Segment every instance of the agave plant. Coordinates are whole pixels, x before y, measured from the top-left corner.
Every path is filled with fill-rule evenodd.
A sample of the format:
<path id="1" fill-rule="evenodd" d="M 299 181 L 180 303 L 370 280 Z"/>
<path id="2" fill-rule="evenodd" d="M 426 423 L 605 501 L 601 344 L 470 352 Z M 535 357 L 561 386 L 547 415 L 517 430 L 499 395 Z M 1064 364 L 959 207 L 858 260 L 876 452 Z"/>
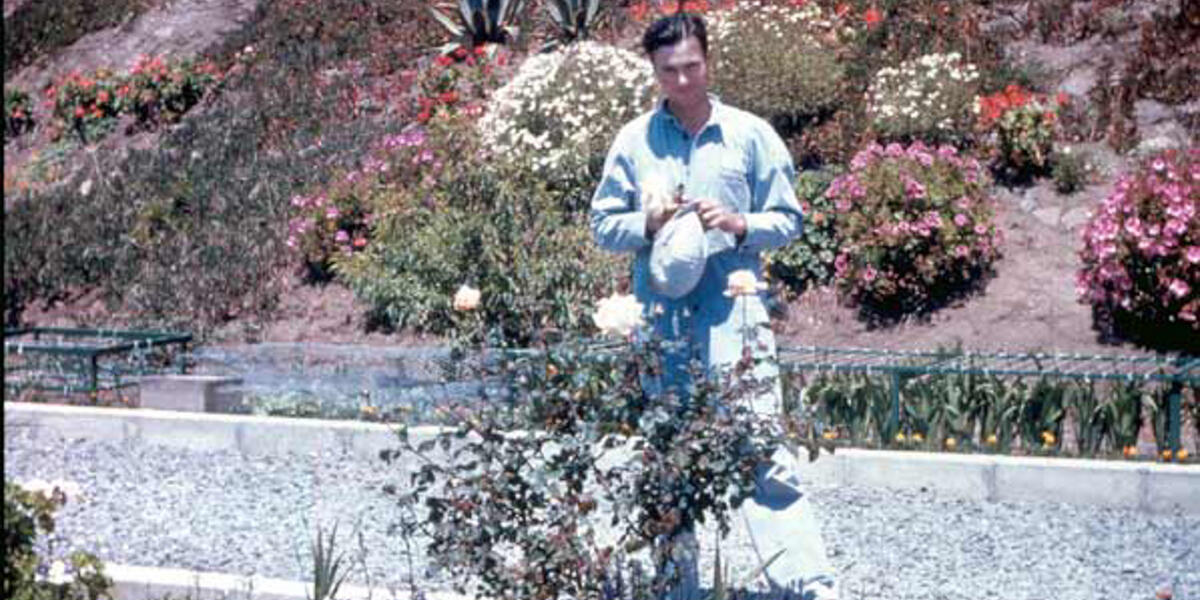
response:
<path id="1" fill-rule="evenodd" d="M 547 51 L 559 43 L 567 43 L 589 39 L 591 30 L 597 25 L 601 0 L 549 0 L 546 5 L 550 18 L 557 28 L 558 39 L 548 42 L 546 46 Z"/>
<path id="2" fill-rule="evenodd" d="M 455 4 L 451 2 L 443 3 L 439 6 L 428 6 L 431 15 L 455 38 L 441 49 L 445 52 L 449 52 L 459 47 L 474 47 L 489 43 L 506 44 L 520 33 L 516 22 L 524 11 L 525 0 L 457 0 L 457 13 L 454 13 Z"/>

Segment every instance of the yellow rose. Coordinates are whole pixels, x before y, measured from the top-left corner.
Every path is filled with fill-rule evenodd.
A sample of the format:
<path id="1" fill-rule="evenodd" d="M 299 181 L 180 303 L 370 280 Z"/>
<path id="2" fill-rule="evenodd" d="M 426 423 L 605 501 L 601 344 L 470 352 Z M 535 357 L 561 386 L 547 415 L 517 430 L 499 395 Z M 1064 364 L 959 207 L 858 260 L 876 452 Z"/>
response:
<path id="1" fill-rule="evenodd" d="M 724 294 L 729 297 L 753 295 L 768 287 L 765 283 L 759 282 L 753 271 L 749 270 L 738 270 L 729 275 L 727 281 L 727 287 Z"/>

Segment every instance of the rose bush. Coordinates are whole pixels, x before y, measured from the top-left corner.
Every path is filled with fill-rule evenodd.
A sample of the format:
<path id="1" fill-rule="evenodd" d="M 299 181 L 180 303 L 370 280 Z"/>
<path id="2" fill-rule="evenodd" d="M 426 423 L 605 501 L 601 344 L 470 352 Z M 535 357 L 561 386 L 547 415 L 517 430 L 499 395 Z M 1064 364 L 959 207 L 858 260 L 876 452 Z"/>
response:
<path id="1" fill-rule="evenodd" d="M 1099 327 L 1107 334 L 1130 336 L 1152 344 L 1181 345 L 1193 348 L 1200 328 L 1200 213 L 1200 149 L 1172 150 L 1146 159 L 1134 171 L 1124 174 L 1119 178 L 1111 195 L 1106 198 L 1083 229 L 1080 257 L 1084 265 L 1077 276 L 1077 293 L 1081 301 L 1091 305 Z"/>
<path id="2" fill-rule="evenodd" d="M 835 263 L 835 278 L 839 291 L 873 317 L 891 318 L 910 313 L 928 311 L 969 290 L 998 258 L 1001 235 L 994 222 L 995 203 L 987 194 L 988 176 L 976 160 L 960 156 L 952 146 L 930 148 L 918 142 L 909 146 L 873 144 L 854 157 L 849 172 L 834 180 L 825 195 L 834 202 L 838 254 Z"/>

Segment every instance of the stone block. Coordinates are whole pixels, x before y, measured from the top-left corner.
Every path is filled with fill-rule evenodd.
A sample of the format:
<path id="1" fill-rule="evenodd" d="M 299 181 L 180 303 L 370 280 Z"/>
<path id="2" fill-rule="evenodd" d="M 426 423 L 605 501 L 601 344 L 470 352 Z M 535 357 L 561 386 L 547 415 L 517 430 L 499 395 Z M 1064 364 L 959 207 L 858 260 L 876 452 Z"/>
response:
<path id="1" fill-rule="evenodd" d="M 242 403 L 241 378 L 212 375 L 157 375 L 143 378 L 140 383 L 141 392 L 140 407 L 153 409 L 192 412 L 214 412 L 225 413 L 230 412 Z"/>

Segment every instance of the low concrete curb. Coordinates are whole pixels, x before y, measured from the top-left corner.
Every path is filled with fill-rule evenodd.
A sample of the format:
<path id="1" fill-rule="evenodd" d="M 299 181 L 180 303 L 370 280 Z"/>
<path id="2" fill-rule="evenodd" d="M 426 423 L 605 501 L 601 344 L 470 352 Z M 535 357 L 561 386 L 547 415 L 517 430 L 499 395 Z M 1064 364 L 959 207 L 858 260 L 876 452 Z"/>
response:
<path id="1" fill-rule="evenodd" d="M 1089 506 L 1200 514 L 1200 465 L 1155 464 L 1098 460 L 844 449 L 811 463 L 802 460 L 801 476 L 818 482 L 928 491 L 980 501 L 1056 501 Z M 250 455 L 324 452 L 330 450 L 365 459 L 376 459 L 381 450 L 397 446 L 393 426 L 361 422 L 193 413 L 140 409 L 97 408 L 4 402 L 5 427 L 32 427 L 34 440 L 55 444 L 65 439 L 86 438 L 133 444 L 148 444 L 207 451 L 234 451 Z M 411 427 L 409 435 L 414 442 L 434 436 L 439 427 Z"/>
<path id="2" fill-rule="evenodd" d="M 305 600 L 312 595 L 311 583 L 256 576 L 245 576 L 225 573 L 203 572 L 180 569 L 107 564 L 104 571 L 114 582 L 113 597 L 118 600 L 161 600 L 168 595 L 172 598 L 184 600 Z M 413 595 L 407 591 L 385 588 L 368 588 L 364 586 L 342 585 L 337 596 L 341 600 L 411 600 Z M 427 600 L 468 600 L 468 597 L 450 592 L 422 591 L 421 597 Z"/>
<path id="3" fill-rule="evenodd" d="M 849 449 L 841 449 L 801 468 L 805 476 L 820 482 L 919 491 L 935 491 L 940 494 L 980 501 L 1051 501 L 1104 508 L 1134 509 L 1151 512 L 1171 512 L 1176 510 L 1200 515 L 1200 466 L 1064 458 L 1022 457 Z"/>

